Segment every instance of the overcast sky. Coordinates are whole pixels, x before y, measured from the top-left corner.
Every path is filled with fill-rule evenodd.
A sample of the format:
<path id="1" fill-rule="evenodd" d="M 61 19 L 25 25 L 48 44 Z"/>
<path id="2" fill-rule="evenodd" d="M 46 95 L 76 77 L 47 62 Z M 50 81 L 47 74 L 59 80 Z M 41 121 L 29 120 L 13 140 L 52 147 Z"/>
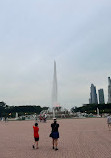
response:
<path id="1" fill-rule="evenodd" d="M 9 105 L 32 105 L 51 106 L 51 98 L 54 60 L 56 61 L 57 67 L 58 89 L 58 103 L 64 107 L 69 108 L 69 109 L 74 106 L 80 106 L 85 103 L 89 103 L 90 90 L 91 82 L 95 85 L 97 89 L 104 88 L 105 100 L 106 103 L 108 98 L 107 96 L 108 76 L 111 76 L 111 0 L 37 0 L 2 0 L 0 3 L 0 101 L 4 101 Z"/>

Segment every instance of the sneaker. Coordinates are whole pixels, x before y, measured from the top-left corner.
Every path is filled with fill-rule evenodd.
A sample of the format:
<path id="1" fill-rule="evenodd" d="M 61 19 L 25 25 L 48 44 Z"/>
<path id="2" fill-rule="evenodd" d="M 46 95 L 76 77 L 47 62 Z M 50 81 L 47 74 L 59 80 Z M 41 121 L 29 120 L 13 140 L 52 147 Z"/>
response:
<path id="1" fill-rule="evenodd" d="M 54 149 L 57 150 L 58 150 L 58 148 Z"/>
<path id="2" fill-rule="evenodd" d="M 32 148 L 35 149 L 35 147 L 36 146 L 32 145 Z"/>

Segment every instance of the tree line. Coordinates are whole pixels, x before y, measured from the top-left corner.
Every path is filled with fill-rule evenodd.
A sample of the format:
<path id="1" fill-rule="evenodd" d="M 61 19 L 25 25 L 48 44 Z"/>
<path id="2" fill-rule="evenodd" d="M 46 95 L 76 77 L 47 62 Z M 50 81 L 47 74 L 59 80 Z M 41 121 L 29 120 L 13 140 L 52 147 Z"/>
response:
<path id="1" fill-rule="evenodd" d="M 100 114 L 105 113 L 111 113 L 111 103 L 109 104 L 86 104 L 80 107 L 74 107 L 70 110 L 73 112 L 82 112 L 82 113 L 86 112 L 88 114 L 92 113 L 93 114 L 97 114 L 97 107 L 99 110 Z"/>
<path id="2" fill-rule="evenodd" d="M 47 107 L 41 107 L 40 105 L 36 106 L 38 105 L 29 105 L 15 106 L 10 106 L 6 104 L 6 103 L 2 101 L 1 103 L 0 101 L 0 117 L 15 117 L 16 113 L 17 112 L 19 116 L 27 114 L 28 115 L 36 113 L 37 114 L 41 114 L 39 113 L 43 110 L 47 110 L 49 108 Z"/>

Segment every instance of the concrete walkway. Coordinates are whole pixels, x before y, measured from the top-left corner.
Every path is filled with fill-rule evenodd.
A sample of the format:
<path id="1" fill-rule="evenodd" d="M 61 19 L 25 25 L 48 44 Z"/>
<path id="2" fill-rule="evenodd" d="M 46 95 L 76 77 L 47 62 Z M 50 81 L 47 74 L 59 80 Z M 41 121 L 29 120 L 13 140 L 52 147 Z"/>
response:
<path id="1" fill-rule="evenodd" d="M 33 131 L 32 127 L 34 123 L 33 121 L 11 121 L 7 123 L 3 122 L 0 122 L 0 158 L 111 158 L 111 131 L 108 130 L 106 122 L 106 118 L 91 118 L 87 119 L 69 119 L 57 120 L 60 125 L 59 132 L 60 132 L 59 147 L 58 145 L 59 150 L 57 151 L 56 151 L 52 149 L 51 138 L 49 138 L 49 135 L 51 130 L 50 125 L 52 121 L 47 121 L 47 123 L 39 123 L 40 133 L 39 149 L 35 150 L 32 149 L 33 137 Z"/>

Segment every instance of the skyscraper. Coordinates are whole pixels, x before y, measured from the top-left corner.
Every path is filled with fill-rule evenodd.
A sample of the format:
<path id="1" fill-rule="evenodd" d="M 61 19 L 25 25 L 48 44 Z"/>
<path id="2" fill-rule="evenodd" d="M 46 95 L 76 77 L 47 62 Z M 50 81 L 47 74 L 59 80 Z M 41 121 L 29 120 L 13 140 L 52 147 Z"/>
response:
<path id="1" fill-rule="evenodd" d="M 90 95 L 89 104 L 98 104 L 97 95 L 96 91 L 96 87 L 92 84 L 91 83 L 90 91 Z"/>
<path id="2" fill-rule="evenodd" d="M 104 98 L 104 90 L 103 89 L 99 89 L 98 91 L 99 99 L 99 104 L 104 104 L 105 103 Z"/>
<path id="3" fill-rule="evenodd" d="M 56 66 L 56 62 L 54 60 L 54 69 L 53 82 L 52 95 L 52 105 L 54 108 L 57 104 L 57 79 Z"/>
<path id="4" fill-rule="evenodd" d="M 108 103 L 111 103 L 111 80 L 109 76 L 108 79 Z"/>

